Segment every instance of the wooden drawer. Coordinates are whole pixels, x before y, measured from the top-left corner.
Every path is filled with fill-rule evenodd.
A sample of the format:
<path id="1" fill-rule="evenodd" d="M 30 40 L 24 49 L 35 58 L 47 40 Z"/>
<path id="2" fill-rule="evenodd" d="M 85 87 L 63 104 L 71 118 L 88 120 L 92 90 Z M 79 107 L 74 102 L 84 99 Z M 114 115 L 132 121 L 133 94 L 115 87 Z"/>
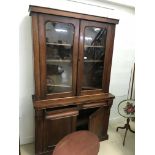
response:
<path id="1" fill-rule="evenodd" d="M 65 118 L 69 117 L 73 117 L 78 115 L 78 111 L 77 108 L 68 108 L 64 109 L 60 109 L 58 110 L 48 111 L 46 112 L 45 117 L 47 119 L 53 120 Z"/>
<path id="2" fill-rule="evenodd" d="M 83 104 L 82 109 L 85 109 L 98 107 L 107 106 L 108 104 L 108 102 L 104 101 L 97 101 L 95 102 L 85 102 L 87 103 Z"/>

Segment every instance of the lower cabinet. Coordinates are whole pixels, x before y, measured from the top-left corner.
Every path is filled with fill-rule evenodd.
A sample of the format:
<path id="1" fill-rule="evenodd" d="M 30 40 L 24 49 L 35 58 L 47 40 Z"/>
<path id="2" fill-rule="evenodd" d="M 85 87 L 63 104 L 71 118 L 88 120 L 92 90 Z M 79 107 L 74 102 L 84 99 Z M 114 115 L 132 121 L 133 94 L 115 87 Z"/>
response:
<path id="1" fill-rule="evenodd" d="M 100 141 L 108 139 L 107 131 L 108 129 L 109 117 L 111 105 L 107 102 L 99 102 L 95 103 L 88 103 L 81 105 L 74 106 L 70 106 L 55 108 L 48 109 L 44 110 L 36 111 L 36 147 L 35 149 L 36 155 L 46 154 L 45 155 L 51 154 L 56 144 L 66 135 L 75 131 L 82 130 L 88 130 L 94 133 L 99 137 Z"/>

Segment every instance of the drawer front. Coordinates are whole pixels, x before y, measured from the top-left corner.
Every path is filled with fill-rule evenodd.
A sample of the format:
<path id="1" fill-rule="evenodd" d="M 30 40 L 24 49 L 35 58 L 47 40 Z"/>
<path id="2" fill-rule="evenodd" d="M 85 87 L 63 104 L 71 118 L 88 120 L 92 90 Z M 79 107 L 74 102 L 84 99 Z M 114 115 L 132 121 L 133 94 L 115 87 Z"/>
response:
<path id="1" fill-rule="evenodd" d="M 94 102 L 87 102 L 84 104 L 83 104 L 82 108 L 85 109 L 89 108 L 93 108 L 105 106 L 108 106 L 108 102 L 104 101 L 98 101 Z"/>
<path id="2" fill-rule="evenodd" d="M 45 113 L 45 118 L 50 120 L 54 120 L 64 118 L 76 116 L 78 115 L 78 111 L 77 108 L 67 108 L 65 109 L 61 109 L 57 110 L 49 111 Z"/>

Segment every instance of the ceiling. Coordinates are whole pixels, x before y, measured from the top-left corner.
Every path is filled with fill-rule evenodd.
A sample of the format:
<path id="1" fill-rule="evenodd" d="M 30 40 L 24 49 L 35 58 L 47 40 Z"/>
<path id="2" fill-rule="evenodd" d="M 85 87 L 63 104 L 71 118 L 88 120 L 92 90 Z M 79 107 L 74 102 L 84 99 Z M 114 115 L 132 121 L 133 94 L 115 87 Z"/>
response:
<path id="1" fill-rule="evenodd" d="M 93 3 L 98 1 L 99 2 L 109 3 L 119 5 L 128 7 L 135 8 L 135 0 L 84 0 L 86 1 L 80 0 L 67 0 L 69 1 L 81 3 L 86 4 L 92 4 L 93 1 Z"/>

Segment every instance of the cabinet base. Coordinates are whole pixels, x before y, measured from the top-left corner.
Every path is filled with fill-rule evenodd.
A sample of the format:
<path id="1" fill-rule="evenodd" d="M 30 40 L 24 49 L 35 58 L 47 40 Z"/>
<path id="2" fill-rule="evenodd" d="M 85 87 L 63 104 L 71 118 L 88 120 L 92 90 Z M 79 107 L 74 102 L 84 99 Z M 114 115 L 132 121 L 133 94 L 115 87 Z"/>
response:
<path id="1" fill-rule="evenodd" d="M 44 152 L 39 153 L 35 153 L 35 155 L 52 155 L 54 148 L 53 150 Z"/>
<path id="2" fill-rule="evenodd" d="M 98 140 L 100 140 L 100 142 L 106 140 L 107 140 L 109 139 L 109 135 L 105 135 L 107 136 L 102 137 Z"/>

